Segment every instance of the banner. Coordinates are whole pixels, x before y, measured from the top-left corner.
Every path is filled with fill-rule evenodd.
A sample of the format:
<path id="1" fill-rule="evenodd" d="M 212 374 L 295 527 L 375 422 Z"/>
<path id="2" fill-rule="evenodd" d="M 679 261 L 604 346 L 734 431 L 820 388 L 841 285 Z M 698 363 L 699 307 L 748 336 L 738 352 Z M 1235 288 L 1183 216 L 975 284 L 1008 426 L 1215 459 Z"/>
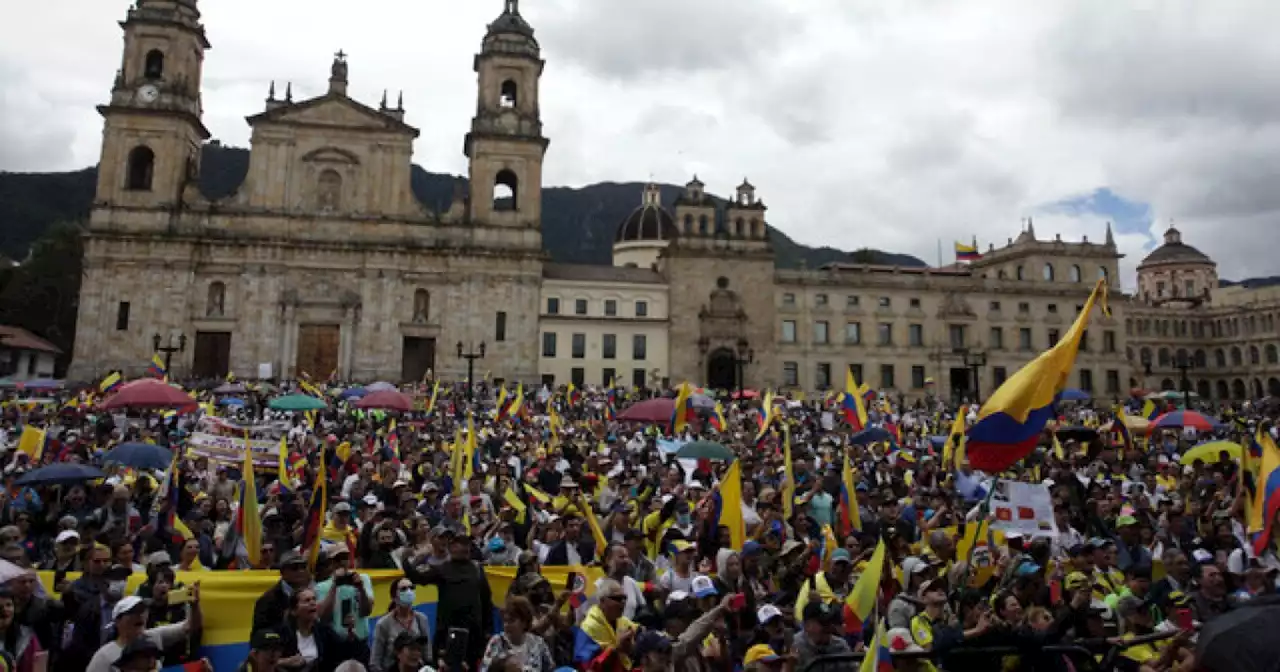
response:
<path id="1" fill-rule="evenodd" d="M 994 518 L 993 527 L 1006 532 L 1017 532 L 1027 537 L 1056 537 L 1058 533 L 1054 519 L 1052 498 L 1048 486 L 1042 483 L 1025 483 L 1000 479 L 994 486 L 995 490 L 991 498 L 991 511 Z"/>
<path id="2" fill-rule="evenodd" d="M 219 418 L 206 416 L 199 420 L 194 431 L 187 439 L 187 454 L 192 457 L 203 457 L 212 461 L 233 465 L 241 465 L 245 449 L 244 428 Z M 251 448 L 254 453 L 253 461 L 257 468 L 276 468 L 278 461 L 280 437 L 288 429 L 281 424 L 273 425 L 256 425 L 248 427 Z"/>
<path id="3" fill-rule="evenodd" d="M 252 571 L 223 571 L 177 572 L 177 581 L 189 586 L 199 581 L 202 612 L 204 617 L 203 644 L 200 655 L 212 661 L 215 672 L 235 672 L 248 655 L 252 616 L 256 600 L 280 581 L 279 571 L 256 570 Z M 399 570 L 371 570 L 360 572 L 369 576 L 372 584 L 374 604 L 368 623 L 371 638 L 377 620 L 390 610 L 390 586 L 404 575 Z M 495 610 L 495 629 L 501 630 L 500 614 L 508 590 L 515 578 L 517 568 L 513 566 L 485 566 Z M 541 575 L 549 581 L 556 592 L 566 584 L 568 573 L 575 572 L 584 575 L 587 595 L 594 593 L 596 580 L 603 576 L 599 567 L 561 566 L 542 568 Z M 434 640 L 438 595 L 435 587 L 417 586 L 415 609 L 427 617 Z M 53 596 L 54 572 L 40 571 L 38 576 L 46 591 Z M 135 573 L 129 577 L 126 594 L 133 594 L 146 577 Z M 73 581 L 79 574 L 69 573 L 66 578 Z"/>

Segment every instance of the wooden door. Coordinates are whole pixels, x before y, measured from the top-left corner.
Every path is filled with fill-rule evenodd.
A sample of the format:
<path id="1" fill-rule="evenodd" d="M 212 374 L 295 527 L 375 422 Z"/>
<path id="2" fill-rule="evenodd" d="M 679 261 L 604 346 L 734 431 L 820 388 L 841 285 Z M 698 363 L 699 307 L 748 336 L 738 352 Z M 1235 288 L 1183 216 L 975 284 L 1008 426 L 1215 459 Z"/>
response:
<path id="1" fill-rule="evenodd" d="M 298 375 L 307 374 L 313 379 L 322 380 L 327 378 L 338 369 L 340 339 L 340 327 L 336 325 L 301 325 L 299 329 L 296 366 Z"/>
<path id="2" fill-rule="evenodd" d="M 434 367 L 435 338 L 404 337 L 402 353 L 402 382 L 418 383 L 424 381 L 426 373 Z"/>
<path id="3" fill-rule="evenodd" d="M 193 366 L 192 372 L 195 377 L 208 379 L 225 377 L 229 371 L 229 360 L 231 340 L 231 332 L 196 332 Z"/>

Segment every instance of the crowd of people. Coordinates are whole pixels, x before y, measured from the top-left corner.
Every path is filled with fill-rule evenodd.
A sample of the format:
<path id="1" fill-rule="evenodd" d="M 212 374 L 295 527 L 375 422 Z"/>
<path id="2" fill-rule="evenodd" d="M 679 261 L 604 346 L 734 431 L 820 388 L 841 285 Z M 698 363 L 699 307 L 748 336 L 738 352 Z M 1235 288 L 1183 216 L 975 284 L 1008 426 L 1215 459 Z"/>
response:
<path id="1" fill-rule="evenodd" d="M 1276 592 L 1280 562 L 1270 544 L 1259 554 L 1251 540 L 1249 467 L 1238 451 L 1183 462 L 1188 449 L 1214 437 L 1248 446 L 1273 434 L 1266 405 L 1212 408 L 1218 429 L 1111 432 L 1116 413 L 1085 402 L 1062 405 L 1033 453 L 999 475 L 974 472 L 964 456 L 963 430 L 977 411 L 929 397 L 913 401 L 867 394 L 868 426 L 878 439 L 861 441 L 843 417 L 838 396 L 756 398 L 696 391 L 705 402 L 681 427 L 616 419 L 632 404 L 676 391 L 544 389 L 514 402 L 487 386 L 405 386 L 424 403 L 411 413 L 358 410 L 340 385 L 308 385 L 326 404 L 314 413 L 273 411 L 267 402 L 282 392 L 248 385 L 238 405 L 222 406 L 207 386 L 190 385 L 204 408 L 235 426 L 278 427 L 288 458 L 255 474 L 256 492 L 245 494 L 241 463 L 202 456 L 187 445 L 201 413 L 103 412 L 89 391 L 67 390 L 33 403 L 17 392 L 4 402 L 1 433 L 8 491 L 0 521 L 0 651 L 9 670 L 151 670 L 201 660 L 200 573 L 254 569 L 278 572 L 279 581 L 256 600 L 243 670 L 415 672 L 420 669 L 543 672 L 566 668 L 596 672 L 856 669 L 862 656 L 886 650 L 879 669 L 932 670 L 1190 670 L 1196 667 L 1196 629 Z M 1047 486 L 1054 524 L 1037 535 L 1005 530 L 988 505 L 1000 480 Z M 170 471 L 126 468 L 103 458 L 114 445 L 151 442 L 178 455 Z M 16 485 L 20 476 L 54 461 L 101 465 L 106 478 L 55 485 Z M 241 498 L 256 495 L 262 539 L 245 543 Z M 369 570 L 398 570 L 385 611 L 378 609 Z M 678 449 L 696 440 L 718 443 L 732 459 L 683 458 Z M 485 570 L 498 565 L 517 568 L 505 595 L 496 595 Z M 424 585 L 438 589 L 434 627 L 416 606 Z M 17 449 L 33 427 L 45 433 L 39 453 Z M 741 532 L 724 525 L 726 505 L 740 509 Z M 551 567 L 569 568 L 564 582 L 547 579 Z"/>

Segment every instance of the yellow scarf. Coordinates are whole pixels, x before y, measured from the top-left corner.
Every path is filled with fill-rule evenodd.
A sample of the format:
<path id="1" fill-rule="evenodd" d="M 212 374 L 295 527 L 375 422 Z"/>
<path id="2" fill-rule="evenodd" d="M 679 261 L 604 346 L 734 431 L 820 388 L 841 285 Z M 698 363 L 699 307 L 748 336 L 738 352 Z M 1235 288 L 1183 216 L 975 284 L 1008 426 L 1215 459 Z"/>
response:
<path id="1" fill-rule="evenodd" d="M 589 636 L 604 650 L 612 649 L 617 647 L 617 633 L 614 627 L 609 624 L 599 605 L 594 605 L 589 610 L 580 627 L 583 632 Z M 619 617 L 618 622 L 618 628 L 633 628 L 634 624 L 624 617 Z M 627 656 L 617 653 L 624 668 L 631 669 L 631 662 Z"/>

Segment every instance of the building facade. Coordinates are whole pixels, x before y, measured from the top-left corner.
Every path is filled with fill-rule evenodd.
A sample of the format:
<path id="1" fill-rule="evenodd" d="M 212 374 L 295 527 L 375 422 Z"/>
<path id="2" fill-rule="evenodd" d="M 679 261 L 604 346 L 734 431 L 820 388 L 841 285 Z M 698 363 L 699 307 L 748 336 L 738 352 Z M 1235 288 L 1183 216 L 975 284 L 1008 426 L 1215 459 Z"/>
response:
<path id="1" fill-rule="evenodd" d="M 174 375 L 294 378 L 303 375 L 414 381 L 429 373 L 458 380 L 468 372 L 463 354 L 487 346 L 475 369 L 495 381 L 656 386 L 685 379 L 714 387 L 784 388 L 811 391 L 843 387 L 846 370 L 872 386 L 908 396 L 981 397 L 1064 334 L 1100 276 L 1114 289 L 1112 319 L 1095 315 L 1071 383 L 1099 396 L 1120 397 L 1133 377 L 1117 274 L 1118 255 L 1109 230 L 1102 243 L 1039 240 L 1031 227 L 974 263 L 937 269 L 835 264 L 818 269 L 779 270 L 767 226 L 767 207 L 747 180 L 725 201 L 713 198 L 696 176 L 669 205 L 652 184 L 639 194 L 637 209 L 616 228 L 612 267 L 548 263 L 541 239 L 542 169 L 546 148 L 537 100 L 544 63 L 534 32 L 511 0 L 485 32 L 477 58 L 477 108 L 463 146 L 469 161 L 469 185 L 445 212 L 433 212 L 415 200 L 409 182 L 415 128 L 405 124 L 403 104 L 368 106 L 349 97 L 350 66 L 341 51 L 330 65 L 328 92 L 314 99 L 294 101 L 290 84 L 279 98 L 273 86 L 262 110 L 248 117 L 252 144 L 247 177 L 232 196 L 211 201 L 197 189 L 201 147 L 209 135 L 200 118 L 203 56 L 210 47 L 195 0 L 139 0 L 125 17 L 122 65 L 102 114 L 105 121 L 98 189 L 90 221 L 72 377 L 88 379 L 114 369 L 139 374 L 157 346 L 176 345 Z"/>
<path id="2" fill-rule="evenodd" d="M 1166 231 L 1163 244 L 1148 255 L 1138 267 L 1138 290 L 1126 315 L 1125 330 L 1130 344 L 1126 353 L 1135 376 L 1130 384 L 1148 389 L 1189 391 L 1207 401 L 1240 401 L 1280 395 L 1280 286 L 1243 284 L 1220 286 L 1215 262 L 1193 246 L 1184 243 L 1176 227 Z"/>

